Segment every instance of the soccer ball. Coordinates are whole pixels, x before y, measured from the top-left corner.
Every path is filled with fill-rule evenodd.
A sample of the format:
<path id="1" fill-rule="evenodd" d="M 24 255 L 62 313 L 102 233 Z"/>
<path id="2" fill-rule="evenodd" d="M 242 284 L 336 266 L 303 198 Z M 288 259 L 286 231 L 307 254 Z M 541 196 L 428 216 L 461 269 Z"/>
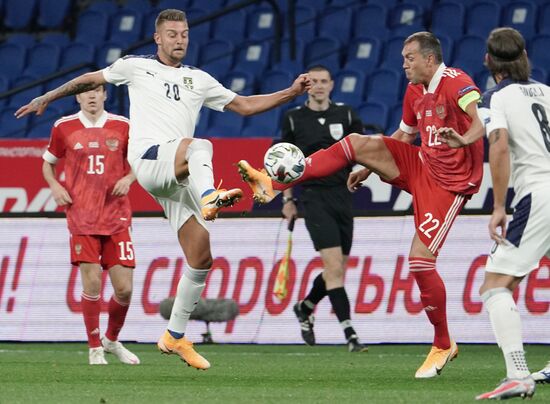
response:
<path id="1" fill-rule="evenodd" d="M 301 150 L 296 146 L 290 143 L 277 143 L 268 149 L 264 157 L 264 166 L 268 175 L 270 176 L 272 180 L 282 183 L 289 183 L 301 177 L 305 168 L 305 158 Z"/>

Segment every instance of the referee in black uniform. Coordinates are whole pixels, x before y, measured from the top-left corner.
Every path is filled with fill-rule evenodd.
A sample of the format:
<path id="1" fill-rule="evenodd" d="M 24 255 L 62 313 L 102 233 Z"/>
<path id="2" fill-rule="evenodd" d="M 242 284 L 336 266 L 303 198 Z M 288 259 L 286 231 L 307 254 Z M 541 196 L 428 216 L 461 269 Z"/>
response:
<path id="1" fill-rule="evenodd" d="M 312 314 L 316 304 L 328 295 L 335 313 L 343 329 L 350 352 L 362 352 L 368 350 L 359 340 L 350 320 L 350 303 L 344 287 L 344 273 L 352 243 L 353 224 L 352 205 L 352 194 L 348 191 L 346 183 L 351 169 L 346 168 L 331 176 L 304 182 L 300 200 L 304 208 L 305 223 L 316 250 L 320 253 L 324 266 L 323 272 L 316 277 L 311 290 L 304 300 L 295 304 L 294 311 L 299 320 L 303 339 L 309 345 L 315 345 L 313 326 L 314 318 Z M 363 124 L 350 106 L 332 103 L 329 98 L 334 85 L 330 72 L 326 67 L 318 65 L 310 68 L 308 71 L 312 85 L 306 104 L 288 111 L 285 115 L 282 125 L 282 141 L 294 144 L 307 156 L 321 149 L 326 149 L 350 133 L 363 133 Z M 289 220 L 297 215 L 296 199 L 292 195 L 292 188 L 283 192 L 283 216 Z"/>

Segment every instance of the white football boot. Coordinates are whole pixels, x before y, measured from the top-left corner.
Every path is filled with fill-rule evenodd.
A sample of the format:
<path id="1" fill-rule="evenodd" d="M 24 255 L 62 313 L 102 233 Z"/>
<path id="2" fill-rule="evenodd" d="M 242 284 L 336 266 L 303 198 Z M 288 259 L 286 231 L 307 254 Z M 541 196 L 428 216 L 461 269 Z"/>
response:
<path id="1" fill-rule="evenodd" d="M 118 341 L 113 341 L 109 340 L 105 335 L 101 340 L 103 347 L 104 351 L 112 354 L 118 358 L 122 363 L 126 364 L 135 365 L 140 364 L 139 358 L 133 353 L 124 347 L 123 344 Z"/>
<path id="2" fill-rule="evenodd" d="M 104 355 L 104 351 L 103 347 L 98 347 L 96 348 L 90 348 L 89 351 L 89 364 L 92 365 L 107 365 L 108 363 L 105 358 Z"/>

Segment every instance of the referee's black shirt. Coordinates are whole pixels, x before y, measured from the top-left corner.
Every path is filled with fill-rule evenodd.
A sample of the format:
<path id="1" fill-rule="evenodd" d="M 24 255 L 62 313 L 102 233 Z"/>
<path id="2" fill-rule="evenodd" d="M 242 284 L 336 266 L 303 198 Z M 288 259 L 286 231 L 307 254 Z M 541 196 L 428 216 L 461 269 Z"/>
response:
<path id="1" fill-rule="evenodd" d="M 304 105 L 287 111 L 283 119 L 282 128 L 282 141 L 294 144 L 300 148 L 306 157 L 315 152 L 329 147 L 351 133 L 363 133 L 363 125 L 359 117 L 350 106 L 331 102 L 328 109 L 323 111 L 315 111 Z M 305 186 L 340 186 L 345 185 L 352 167 L 348 167 L 328 177 L 308 181 L 301 184 Z"/>

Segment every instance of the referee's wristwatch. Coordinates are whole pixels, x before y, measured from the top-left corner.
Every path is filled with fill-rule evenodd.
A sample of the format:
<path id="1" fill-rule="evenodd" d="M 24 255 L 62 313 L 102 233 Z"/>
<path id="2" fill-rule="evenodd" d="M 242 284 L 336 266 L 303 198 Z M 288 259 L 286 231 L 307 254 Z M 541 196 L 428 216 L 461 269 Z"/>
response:
<path id="1" fill-rule="evenodd" d="M 289 202 L 297 203 L 297 199 L 293 197 L 282 196 L 282 203 L 283 205 Z"/>

